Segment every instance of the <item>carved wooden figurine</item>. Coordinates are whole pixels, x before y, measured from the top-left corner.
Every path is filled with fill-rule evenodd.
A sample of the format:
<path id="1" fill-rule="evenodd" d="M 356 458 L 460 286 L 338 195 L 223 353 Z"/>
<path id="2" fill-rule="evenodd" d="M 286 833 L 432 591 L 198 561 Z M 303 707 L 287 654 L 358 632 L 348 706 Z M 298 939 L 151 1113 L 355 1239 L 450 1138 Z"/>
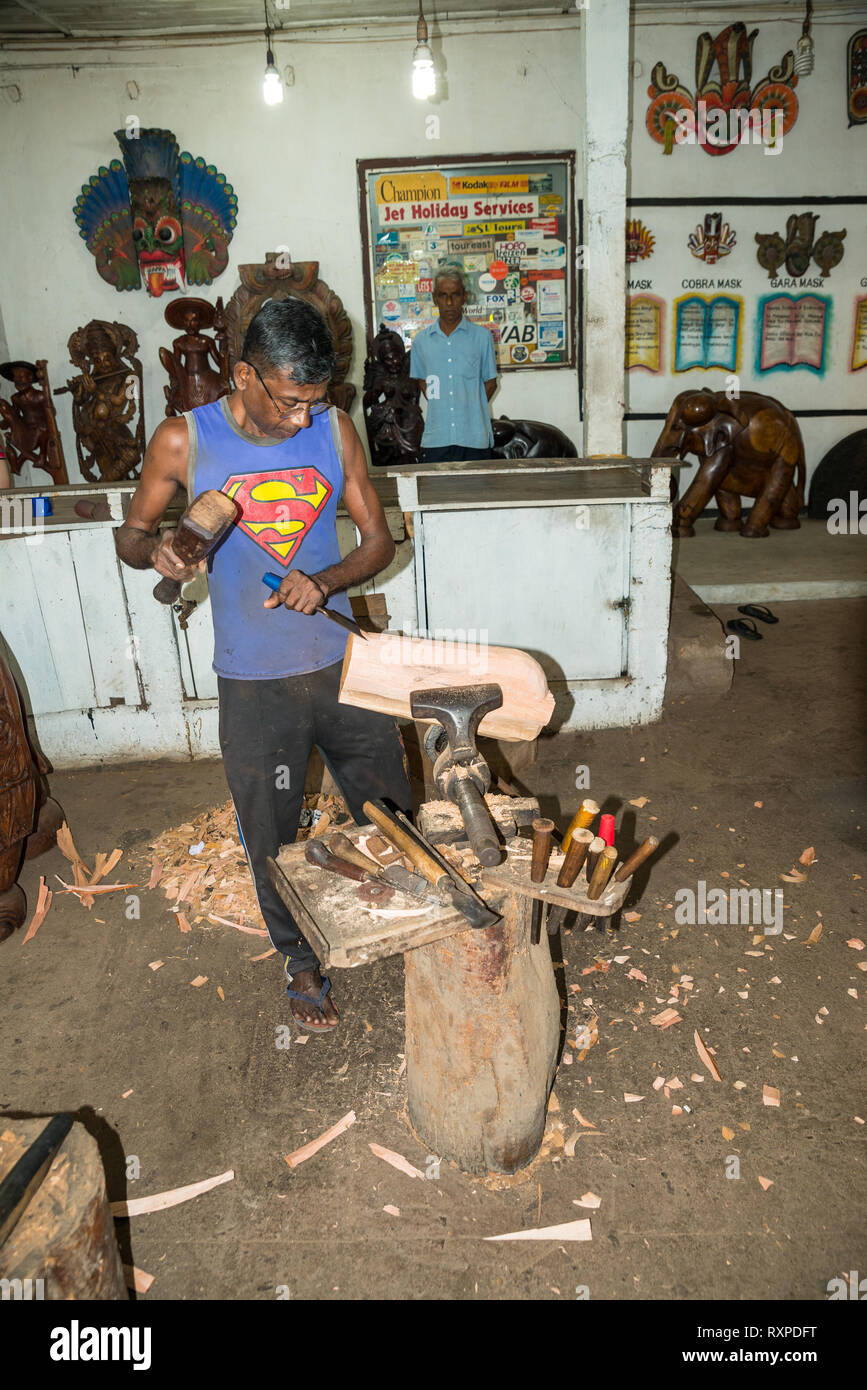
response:
<path id="1" fill-rule="evenodd" d="M 268 299 L 299 298 L 313 305 L 322 315 L 333 334 L 336 354 L 335 370 L 328 388 L 328 399 L 339 408 L 349 412 L 356 394 L 356 387 L 345 379 L 352 359 L 352 325 L 341 300 L 319 276 L 319 263 L 315 261 L 293 263 L 287 251 L 267 252 L 264 264 L 244 264 L 239 267 L 241 283 L 226 305 L 231 371 L 239 358 L 244 335 L 253 317 Z"/>
<path id="2" fill-rule="evenodd" d="M 9 402 L 0 398 L 0 415 L 6 435 L 6 452 L 12 472 L 19 474 L 24 463 L 29 462 L 49 473 L 54 485 L 66 484 L 68 479 L 62 445 L 56 421 L 45 360 L 40 358 L 36 363 L 13 361 L 0 364 L 0 375 L 14 383 L 16 389 Z"/>
<path id="3" fill-rule="evenodd" d="M 696 454 L 700 460 L 698 472 L 682 500 L 675 505 L 674 533 L 679 536 L 693 536 L 693 521 L 715 495 L 720 514 L 714 528 L 721 531 L 738 531 L 745 537 L 767 537 L 769 524 L 778 529 L 799 529 L 798 513 L 804 498 L 805 465 L 803 440 L 796 419 L 781 403 L 771 397 L 747 391 L 730 401 L 724 392 L 704 389 L 682 391 L 674 400 L 662 432 L 652 451 L 652 457 L 684 458 L 688 454 Z M 741 495 L 757 499 L 747 519 L 742 521 Z"/>
<path id="4" fill-rule="evenodd" d="M 183 298 L 169 302 L 164 316 L 169 326 L 184 330 L 173 342 L 171 350 L 160 347 L 159 352 L 160 360 L 170 379 L 170 385 L 163 387 L 167 402 L 166 416 L 176 416 L 192 409 L 215 401 L 230 392 L 227 330 L 222 299 L 218 299 L 215 307 L 199 298 Z M 205 330 L 211 328 L 215 330 L 213 338 Z"/>
<path id="5" fill-rule="evenodd" d="M 73 398 L 73 421 L 79 465 L 84 478 L 92 482 L 100 478 L 115 482 L 135 476 L 144 454 L 145 434 L 142 401 L 142 367 L 137 357 L 138 339 L 133 330 L 119 323 L 94 320 L 71 335 L 68 344 L 70 359 L 82 372 L 54 394 L 71 391 Z M 128 425 L 137 415 L 134 434 Z"/>
<path id="6" fill-rule="evenodd" d="M 421 459 L 421 445 L 424 423 L 419 403 L 419 384 L 409 376 L 409 356 L 400 335 L 381 324 L 379 331 L 371 344 L 365 364 L 363 410 L 372 464 L 379 466 L 399 467 L 418 463 Z"/>
<path id="7" fill-rule="evenodd" d="M 26 912 L 26 901 L 23 891 L 16 881 L 23 858 L 31 858 L 52 847 L 64 815 L 57 803 L 49 798 L 45 773 L 47 769 L 32 751 L 28 741 L 17 689 L 6 661 L 0 653 L 0 942 L 22 925 Z"/>

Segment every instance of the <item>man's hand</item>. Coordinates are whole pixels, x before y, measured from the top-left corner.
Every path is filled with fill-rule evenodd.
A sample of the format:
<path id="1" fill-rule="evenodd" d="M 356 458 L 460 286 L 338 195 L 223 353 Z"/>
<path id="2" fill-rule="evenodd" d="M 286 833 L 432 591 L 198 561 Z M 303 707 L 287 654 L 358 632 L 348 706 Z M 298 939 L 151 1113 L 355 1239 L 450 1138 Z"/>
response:
<path id="1" fill-rule="evenodd" d="M 327 595 L 323 587 L 316 581 L 299 570 L 292 570 L 282 581 L 278 591 L 269 595 L 262 605 L 267 608 L 282 606 L 305 614 L 311 615 L 326 603 Z"/>
<path id="2" fill-rule="evenodd" d="M 176 554 L 172 545 L 172 540 L 176 533 L 174 529 L 167 529 L 158 537 L 153 537 L 153 550 L 152 566 L 160 574 L 183 584 L 192 580 L 197 573 L 206 568 L 206 560 L 194 565 L 185 564 Z"/>

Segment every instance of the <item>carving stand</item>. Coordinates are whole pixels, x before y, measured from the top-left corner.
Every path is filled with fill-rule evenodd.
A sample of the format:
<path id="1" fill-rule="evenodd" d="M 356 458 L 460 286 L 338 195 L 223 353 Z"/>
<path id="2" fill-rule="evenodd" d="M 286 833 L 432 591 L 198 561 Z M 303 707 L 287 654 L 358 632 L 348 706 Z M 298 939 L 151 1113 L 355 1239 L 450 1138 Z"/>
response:
<path id="1" fill-rule="evenodd" d="M 516 833 L 539 815 L 536 799 L 487 796 L 485 802 L 505 843 L 505 862 L 480 872 L 479 890 L 502 920 L 492 927 L 473 932 L 460 914 L 439 904 L 423 905 L 396 892 L 385 907 L 364 904 L 355 884 L 306 862 L 304 844 L 284 846 L 269 867 L 273 883 L 326 969 L 357 966 L 398 953 L 405 954 L 406 1049 L 409 1120 L 419 1138 L 435 1153 L 470 1173 L 513 1173 L 533 1160 L 541 1143 L 559 1043 L 560 1005 L 546 937 L 536 947 L 530 944 L 531 901 L 535 896 L 579 912 L 608 917 L 621 906 L 632 879 L 611 886 L 596 903 L 587 900 L 584 874 L 569 891 L 543 884 L 530 883 L 530 841 Z M 417 826 L 432 843 L 467 845 L 459 808 L 444 801 L 423 804 Z M 351 828 L 348 835 L 362 850 L 374 826 Z"/>
<path id="2" fill-rule="evenodd" d="M 0 1276 L 7 1279 L 44 1280 L 43 1289 L 30 1295 L 48 1300 L 126 1300 L 128 1296 L 106 1188 L 104 1168 L 97 1144 L 80 1123 L 74 1123 L 46 1173 L 0 1251 Z M 46 1127 L 48 1117 L 32 1119 L 11 1119 L 5 1122 L 0 1135 L 0 1180 L 4 1179 Z"/>

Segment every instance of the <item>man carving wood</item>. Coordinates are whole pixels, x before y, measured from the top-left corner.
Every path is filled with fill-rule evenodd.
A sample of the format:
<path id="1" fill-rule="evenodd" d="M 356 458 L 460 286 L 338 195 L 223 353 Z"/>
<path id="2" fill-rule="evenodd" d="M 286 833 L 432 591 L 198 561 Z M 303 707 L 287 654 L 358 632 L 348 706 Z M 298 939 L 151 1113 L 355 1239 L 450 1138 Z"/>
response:
<path id="1" fill-rule="evenodd" d="M 195 575 L 174 553 L 171 530 L 157 536 L 157 527 L 180 485 L 190 498 L 214 487 L 233 497 L 240 509 L 239 520 L 208 558 L 220 707 L 220 740 L 225 769 L 262 914 L 273 945 L 283 955 L 292 1014 L 301 1026 L 320 1033 L 336 1026 L 338 1014 L 314 953 L 268 879 L 265 860 L 296 837 L 309 755 L 317 745 L 359 824 L 364 800 L 386 797 L 409 813 L 411 801 L 398 728 L 389 717 L 338 704 L 338 685 L 347 632 L 314 612 L 322 604 L 351 618 L 346 591 L 387 567 L 396 551 L 353 424 L 325 398 L 335 359 L 332 335 L 317 310 L 299 299 L 266 302 L 247 329 L 231 395 L 163 422 L 152 437 L 126 522 L 116 533 L 117 552 L 127 564 L 185 582 Z M 360 544 L 341 560 L 334 520 L 340 496 L 360 535 Z M 278 590 L 263 600 L 262 575 L 277 568 L 283 576 Z"/>

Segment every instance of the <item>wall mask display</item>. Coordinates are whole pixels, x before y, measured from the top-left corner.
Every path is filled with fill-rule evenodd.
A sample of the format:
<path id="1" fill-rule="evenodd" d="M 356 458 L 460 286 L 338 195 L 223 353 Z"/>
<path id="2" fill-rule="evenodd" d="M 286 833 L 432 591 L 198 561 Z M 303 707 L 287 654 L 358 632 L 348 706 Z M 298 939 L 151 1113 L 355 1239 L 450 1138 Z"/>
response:
<path id="1" fill-rule="evenodd" d="M 781 264 L 785 264 L 787 274 L 793 278 L 805 276 L 811 257 L 820 270 L 823 277 L 827 277 L 833 267 L 839 264 L 844 254 L 843 241 L 847 234 L 845 229 L 834 232 L 825 232 L 815 240 L 816 225 L 820 215 L 807 212 L 802 214 L 791 214 L 787 220 L 785 239 L 777 232 L 768 234 L 756 233 L 755 238 L 759 248 L 756 254 L 760 265 L 767 270 L 770 278 L 779 277 Z"/>
<path id="2" fill-rule="evenodd" d="M 409 375 L 409 354 L 400 335 L 381 323 L 379 331 L 369 347 L 369 354 L 365 362 L 363 408 L 371 460 L 375 465 L 397 467 L 416 464 L 421 461 L 421 445 L 424 423 L 419 403 L 420 387 Z"/>
<path id="3" fill-rule="evenodd" d="M 26 461 L 49 473 L 53 484 L 60 485 L 69 483 L 61 440 L 57 425 L 45 359 L 36 362 L 12 361 L 0 364 L 0 376 L 14 383 L 15 389 L 10 401 L 0 399 L 0 418 L 6 452 L 12 473 L 19 474 Z"/>
<path id="4" fill-rule="evenodd" d="M 166 292 L 182 290 L 185 284 L 208 285 L 227 267 L 228 249 L 237 220 L 237 197 L 225 177 L 203 159 L 181 151 L 173 131 L 141 127 L 131 118 L 127 129 L 114 132 L 124 157 L 100 168 L 83 187 L 74 207 L 75 220 L 102 278 L 119 290 L 140 289 L 143 281 L 149 294 L 157 298 Z"/>
<path id="5" fill-rule="evenodd" d="M 747 33 L 746 26 L 740 21 L 722 30 L 714 39 L 708 31 L 699 36 L 696 46 L 696 87 L 693 93 L 660 61 L 653 67 L 648 94 L 651 100 L 646 115 L 646 127 L 651 138 L 664 147 L 664 153 L 671 154 L 675 144 L 698 144 L 710 155 L 725 155 L 750 138 L 756 143 L 788 134 L 798 116 L 798 102 L 794 89 L 797 84 L 794 53 L 788 50 L 779 65 L 771 68 L 766 77 L 752 87 L 752 50 L 759 29 Z M 782 117 L 772 129 L 772 112 L 782 111 Z"/>
<path id="6" fill-rule="evenodd" d="M 138 338 L 131 328 L 119 323 L 94 320 L 72 334 L 68 343 L 70 360 L 81 372 L 54 394 L 71 393 L 73 398 L 73 421 L 79 465 L 84 478 L 91 482 L 101 479 L 116 482 L 135 477 L 144 454 L 145 432 L 142 403 L 142 366 L 137 356 Z M 135 418 L 134 432 L 129 426 Z"/>
<path id="7" fill-rule="evenodd" d="M 691 254 L 696 258 L 702 260 L 708 265 L 713 265 L 720 259 L 730 254 L 737 242 L 736 232 L 724 221 L 721 212 L 704 214 L 703 224 L 698 224 L 688 238 L 687 244 Z"/>
<path id="8" fill-rule="evenodd" d="M 847 47 L 847 109 L 849 126 L 867 123 L 867 28 L 858 31 L 850 37 Z"/>
<path id="9" fill-rule="evenodd" d="M 199 406 L 211 403 L 230 392 L 228 336 L 222 299 L 217 299 L 216 307 L 203 300 L 186 296 L 170 302 L 166 307 L 164 317 L 169 326 L 182 330 L 181 335 L 173 340 L 171 349 L 160 347 L 159 358 L 171 381 L 164 389 L 167 416 L 176 416 Z M 205 330 L 214 328 L 213 337 Z"/>

